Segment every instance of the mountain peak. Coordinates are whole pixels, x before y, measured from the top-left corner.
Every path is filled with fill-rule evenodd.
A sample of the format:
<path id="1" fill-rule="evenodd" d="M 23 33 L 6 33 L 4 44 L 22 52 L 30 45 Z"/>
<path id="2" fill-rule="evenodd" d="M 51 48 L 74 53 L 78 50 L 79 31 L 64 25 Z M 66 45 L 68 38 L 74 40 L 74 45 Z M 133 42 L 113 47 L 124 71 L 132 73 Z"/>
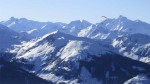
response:
<path id="1" fill-rule="evenodd" d="M 76 21 L 72 21 L 68 24 L 78 24 L 81 23 L 79 24 L 84 23 L 90 23 L 91 25 L 91 23 L 85 20 L 74 20 Z"/>
<path id="2" fill-rule="evenodd" d="M 65 35 L 65 34 L 61 32 L 58 30 L 56 31 L 55 31 L 51 33 L 44 35 L 39 41 L 46 39 L 46 40 L 50 38 L 55 38 L 55 39 Z"/>
<path id="3" fill-rule="evenodd" d="M 76 21 L 72 21 L 68 24 L 76 24 L 81 23 L 81 20 L 74 20 Z"/>
<path id="4" fill-rule="evenodd" d="M 24 18 L 21 18 L 18 20 L 23 20 L 24 21 L 28 19 Z"/>
<path id="5" fill-rule="evenodd" d="M 13 21 L 19 20 L 17 18 L 13 17 L 12 17 L 8 20 Z"/>
<path id="6" fill-rule="evenodd" d="M 16 19 L 16 18 L 12 16 L 12 17 L 9 18 L 12 20 Z"/>
<path id="7" fill-rule="evenodd" d="M 90 25 L 93 24 L 85 20 L 82 20 L 83 25 L 84 24 L 88 24 Z"/>
<path id="8" fill-rule="evenodd" d="M 27 21 L 29 19 L 23 18 L 19 18 L 12 17 L 8 20 L 10 21 L 13 22 L 16 21 L 14 22 L 19 21 Z"/>
<path id="9" fill-rule="evenodd" d="M 71 28 L 74 27 L 79 28 L 77 29 L 82 29 L 87 27 L 91 25 L 91 23 L 85 20 L 77 20 L 70 22 L 67 27 Z"/>
<path id="10" fill-rule="evenodd" d="M 121 15 L 116 19 L 127 19 L 127 17 L 126 17 L 122 15 Z"/>

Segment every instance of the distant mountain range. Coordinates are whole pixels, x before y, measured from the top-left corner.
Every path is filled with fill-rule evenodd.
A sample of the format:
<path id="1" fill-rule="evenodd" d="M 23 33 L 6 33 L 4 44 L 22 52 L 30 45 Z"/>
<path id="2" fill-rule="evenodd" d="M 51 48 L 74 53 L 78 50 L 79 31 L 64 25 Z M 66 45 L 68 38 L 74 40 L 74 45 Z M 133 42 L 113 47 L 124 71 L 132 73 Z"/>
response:
<path id="1" fill-rule="evenodd" d="M 68 24 L 64 23 L 41 22 L 29 20 L 24 18 L 19 19 L 12 17 L 8 21 L 4 21 L 0 22 L 0 59 L 2 59 L 2 62 L 0 62 L 0 71 L 4 68 L 3 63 L 7 63 L 11 66 L 17 66 L 17 68 L 12 68 L 11 72 L 16 73 L 19 75 L 23 75 L 22 79 L 31 78 L 27 74 L 33 74 L 31 84 L 38 82 L 33 78 L 38 79 L 39 77 L 39 84 L 55 83 L 80 84 L 118 84 L 123 83 L 127 84 L 129 83 L 134 84 L 138 83 L 147 84 L 150 79 L 150 24 L 143 22 L 139 20 L 133 21 L 123 16 L 119 16 L 118 18 L 114 19 L 109 19 L 109 18 L 102 22 L 94 24 L 84 20 L 80 21 L 80 20 L 73 21 Z M 3 74 L 0 72 L 0 80 L 7 80 L 8 76 Z M 25 73 L 25 74 L 19 73 L 18 69 Z M 29 83 L 24 83 L 20 82 L 20 84 L 27 84 Z M 10 65 L 11 63 L 16 63 L 12 65 Z M 6 84 L 3 81 L 2 84 Z M 4 72 L 7 73 L 7 70 Z M 141 79 L 145 78 L 146 80 Z M 138 80 L 135 79 L 138 78 Z"/>
<path id="2" fill-rule="evenodd" d="M 86 37 L 94 39 L 113 39 L 117 37 L 119 37 L 125 35 L 139 33 L 143 34 L 150 35 L 150 29 L 149 31 L 150 24 L 143 22 L 139 20 L 134 21 L 130 20 L 127 18 L 123 16 L 119 16 L 118 18 L 114 19 L 106 19 L 105 21 L 95 24 L 93 24 L 89 22 L 84 20 L 80 21 L 80 20 L 73 21 L 68 24 L 62 23 L 58 22 L 60 23 L 44 22 L 40 22 L 36 21 L 28 20 L 24 18 L 19 19 L 12 17 L 7 21 L 4 21 L 0 22 L 2 24 L 8 27 L 17 32 L 25 32 L 33 37 L 41 37 L 44 35 L 55 31 L 58 30 L 62 32 L 76 36 L 82 37 Z"/>

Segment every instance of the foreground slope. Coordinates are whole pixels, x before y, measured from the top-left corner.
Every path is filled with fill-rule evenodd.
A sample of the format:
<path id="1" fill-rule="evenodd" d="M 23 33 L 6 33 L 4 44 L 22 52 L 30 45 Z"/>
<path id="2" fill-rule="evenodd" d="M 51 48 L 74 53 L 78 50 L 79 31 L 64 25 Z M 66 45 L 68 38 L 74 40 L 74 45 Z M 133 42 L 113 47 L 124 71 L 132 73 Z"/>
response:
<path id="1" fill-rule="evenodd" d="M 30 41 L 29 43 L 24 44 L 22 48 L 17 52 L 16 61 L 21 63 L 34 65 L 32 69 L 27 70 L 34 73 L 38 76 L 47 80 L 54 81 L 52 82 L 59 83 L 84 83 L 88 84 L 95 83 L 93 84 L 108 83 L 119 84 L 124 82 L 141 73 L 146 74 L 150 73 L 150 65 L 124 57 L 120 55 L 113 53 L 113 47 L 112 47 L 103 41 L 93 40 L 85 38 L 77 37 L 76 37 L 56 31 L 41 38 L 37 40 Z"/>
<path id="2" fill-rule="evenodd" d="M 38 77 L 33 74 L 29 73 L 28 72 L 23 70 L 24 69 L 19 68 L 18 64 L 17 66 L 16 63 L 12 63 L 4 61 L 5 60 L 0 59 L 0 84 L 52 84 L 52 83 L 42 79 Z"/>

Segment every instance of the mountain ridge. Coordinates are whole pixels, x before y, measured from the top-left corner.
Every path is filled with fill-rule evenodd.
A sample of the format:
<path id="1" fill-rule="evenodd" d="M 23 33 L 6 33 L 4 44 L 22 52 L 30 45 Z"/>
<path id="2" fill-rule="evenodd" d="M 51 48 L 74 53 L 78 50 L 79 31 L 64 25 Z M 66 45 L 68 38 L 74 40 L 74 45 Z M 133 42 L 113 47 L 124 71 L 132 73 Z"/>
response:
<path id="1" fill-rule="evenodd" d="M 6 26 L 0 26 L 0 36 L 2 36 L 0 41 L 0 45 L 3 45 L 7 42 L 2 42 L 4 35 L 9 35 L 3 40 L 7 40 L 9 44 L 11 43 L 8 37 L 13 38 L 19 38 L 14 40 L 17 41 L 19 40 L 19 44 L 13 43 L 8 46 L 16 46 L 6 52 L 2 51 L 0 54 L 0 58 L 1 58 L 11 63 L 12 62 L 19 63 L 20 68 L 30 73 L 32 73 L 41 78 L 51 81 L 55 83 L 77 83 L 89 84 L 93 83 L 97 84 L 110 83 L 118 84 L 126 82 L 131 82 L 135 80 L 139 74 L 140 78 L 144 77 L 150 73 L 150 41 L 150 24 L 140 21 L 134 21 L 127 18 L 123 16 L 119 16 L 118 18 L 111 19 L 107 18 L 107 19 L 99 23 L 93 24 L 85 20 L 76 20 L 71 22 L 67 24 L 63 23 L 41 22 L 29 20 L 25 19 L 26 18 L 17 19 L 13 17 L 8 21 L 1 22 Z M 26 36 L 31 37 L 31 40 L 26 41 L 20 40 L 21 36 Z M 3 30 L 7 31 L 5 34 L 3 31 Z M 6 49 L 10 47 L 5 46 Z M 145 74 L 141 76 L 140 74 Z"/>
<path id="2" fill-rule="evenodd" d="M 143 34 L 150 35 L 149 32 L 150 32 L 149 27 L 150 29 L 150 24 L 147 23 L 139 20 L 135 20 L 135 21 L 129 19 L 124 16 L 119 16 L 118 18 L 110 19 L 109 18 L 101 22 L 94 24 L 89 22 L 85 20 L 79 20 L 71 21 L 71 22 L 67 24 L 63 23 L 42 22 L 36 21 L 28 20 L 24 18 L 21 19 L 11 18 L 10 20 L 1 22 L 1 24 L 2 24 L 9 27 L 14 30 L 19 32 L 23 31 L 26 32 L 31 35 L 35 38 L 36 37 L 41 37 L 44 35 L 54 31 L 58 30 L 62 32 L 76 36 L 82 37 L 86 37 L 94 39 L 112 39 L 116 38 L 120 36 L 131 34 L 139 33 Z M 22 22 L 13 24 L 13 20 L 16 21 L 20 21 Z M 11 20 L 12 19 L 12 22 Z"/>

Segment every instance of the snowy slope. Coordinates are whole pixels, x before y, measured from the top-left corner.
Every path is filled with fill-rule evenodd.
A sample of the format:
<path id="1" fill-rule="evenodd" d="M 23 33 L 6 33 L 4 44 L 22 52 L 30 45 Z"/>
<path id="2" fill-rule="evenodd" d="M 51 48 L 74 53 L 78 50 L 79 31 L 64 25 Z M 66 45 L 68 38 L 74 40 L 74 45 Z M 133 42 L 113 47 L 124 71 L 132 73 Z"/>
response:
<path id="1" fill-rule="evenodd" d="M 125 84 L 149 84 L 150 82 L 150 77 L 146 76 L 148 75 L 140 74 L 142 75 L 138 75 L 129 80 L 124 83 Z"/>
<path id="2" fill-rule="evenodd" d="M 86 38 L 78 37 L 76 37 L 57 31 L 46 35 L 39 39 L 36 39 L 22 45 L 22 47 L 18 52 L 16 58 L 17 61 L 26 64 L 30 64 L 34 66 L 35 67 L 31 70 L 28 71 L 35 73 L 38 76 L 47 80 L 58 83 L 87 83 L 85 84 L 96 83 L 94 84 L 104 83 L 109 82 L 107 83 L 113 82 L 122 83 L 129 79 L 130 78 L 137 75 L 142 72 L 144 73 L 148 70 L 150 70 L 149 65 L 123 57 L 119 55 L 113 53 L 113 48 L 107 44 L 102 41 L 94 40 Z M 126 61 L 130 62 L 129 65 Z M 142 69 L 135 68 L 138 67 Z M 119 63 L 120 65 L 117 64 Z M 124 78 L 121 77 L 123 76 Z"/>
<path id="3" fill-rule="evenodd" d="M 110 31 L 107 29 L 106 29 L 100 25 L 96 24 L 95 24 L 93 25 L 92 25 L 85 29 L 81 30 L 78 34 L 79 37 L 87 37 L 93 39 L 107 39 L 110 35 Z"/>
<path id="4" fill-rule="evenodd" d="M 77 36 L 80 31 L 85 28 L 89 27 L 92 24 L 90 23 L 89 22 L 84 20 L 80 21 L 81 20 L 72 21 L 68 24 L 60 23 L 42 22 L 34 21 L 23 18 L 18 19 L 13 17 L 12 17 L 7 21 L 3 21 L 0 23 L 8 27 L 9 27 L 14 30 L 18 32 L 25 32 L 29 34 L 34 37 L 40 37 L 44 36 L 44 35 L 55 31 L 58 30 L 63 32 L 69 34 L 76 36 Z"/>
<path id="5" fill-rule="evenodd" d="M 82 20 L 75 20 L 77 21 L 72 21 L 61 29 L 60 30 L 60 31 L 74 36 L 78 36 L 78 34 L 81 30 L 85 29 L 90 26 L 93 25 L 89 22 L 84 20 L 80 21 Z"/>
<path id="6" fill-rule="evenodd" d="M 123 55 L 133 59 L 139 60 L 144 62 L 148 62 L 146 63 L 150 62 L 150 36 L 142 34 L 133 34 L 129 35 L 117 38 L 112 41 L 112 44 L 114 48 L 118 49 L 119 53 L 123 54 Z"/>
<path id="7" fill-rule="evenodd" d="M 100 23 L 94 24 L 88 22 L 84 20 L 82 21 L 79 20 L 73 21 L 68 24 L 58 23 L 44 22 L 40 22 L 28 20 L 24 18 L 18 19 L 12 18 L 8 21 L 0 22 L 3 24 L 18 32 L 20 32 L 22 36 L 26 36 L 31 35 L 35 38 L 28 42 L 22 42 L 21 38 L 19 34 L 3 26 L 0 27 L 0 35 L 2 39 L 0 42 L 0 48 L 8 48 L 13 45 L 23 43 L 15 48 L 16 49 L 9 51 L 18 55 L 11 60 L 27 65 L 32 65 L 34 66 L 30 69 L 24 67 L 26 66 L 22 66 L 24 70 L 31 72 L 44 79 L 52 81 L 56 83 L 78 83 L 89 84 L 93 83 L 96 84 L 111 83 L 118 84 L 123 83 L 128 80 L 140 74 L 149 74 L 150 68 L 149 64 L 150 62 L 150 25 L 144 22 L 140 21 L 132 21 L 120 15 L 117 19 L 108 19 Z M 0 55 L 9 55 L 9 53 L 0 53 Z M 0 49 L 4 51 L 8 49 Z M 7 38 L 2 38 L 5 36 Z"/>
<path id="8" fill-rule="evenodd" d="M 51 32 L 53 32 L 57 30 L 66 24 L 62 23 L 57 23 L 45 22 L 41 22 L 29 20 L 25 18 L 21 18 L 19 19 L 12 17 L 7 21 L 3 21 L 0 23 L 10 28 L 15 31 L 20 33 L 21 32 L 25 32 L 30 35 L 32 36 L 32 38 L 38 37 L 42 37 L 42 36 Z"/>
<path id="9" fill-rule="evenodd" d="M 96 41 L 90 39 L 84 38 L 75 37 L 70 35 L 65 34 L 58 31 L 57 31 L 50 34 L 46 35 L 43 37 L 39 39 L 34 41 L 34 40 L 27 43 L 23 44 L 21 49 L 18 51 L 17 56 L 17 60 L 23 60 L 23 62 L 36 65 L 35 66 L 33 72 L 38 73 L 36 74 L 42 75 L 39 73 L 51 71 L 53 67 L 57 67 L 55 65 L 55 61 L 57 65 L 57 61 L 62 60 L 67 62 L 68 61 L 72 61 L 74 62 L 83 59 L 89 58 L 89 62 L 91 60 L 89 56 L 88 58 L 89 53 L 91 55 L 100 56 L 100 55 L 105 53 L 109 53 L 108 49 L 106 49 L 106 47 L 100 43 Z M 77 63 L 76 67 L 79 67 L 77 62 L 76 65 Z M 50 78 L 46 78 L 49 79 L 50 81 Z M 50 72 L 49 74 L 51 74 Z M 43 78 L 45 78 L 44 76 Z"/>
<path id="10" fill-rule="evenodd" d="M 20 19 L 12 17 L 7 21 L 0 22 L 2 23 L 2 24 L 18 32 L 25 31 L 27 31 L 32 30 L 36 28 L 41 27 L 46 24 L 44 23 L 38 22 L 34 21 L 36 22 L 29 20 L 28 20 L 24 18 L 20 18 Z"/>
<path id="11" fill-rule="evenodd" d="M 143 22 L 139 20 L 134 21 L 130 20 L 127 18 L 123 16 L 119 16 L 118 18 L 114 19 L 108 19 L 100 23 L 96 24 L 95 24 L 92 26 L 81 31 L 78 35 L 79 36 L 83 37 L 87 37 L 95 39 L 112 39 L 122 36 L 130 34 L 141 33 L 141 34 L 150 35 L 150 24 Z"/>
<path id="12" fill-rule="evenodd" d="M 0 26 L 0 52 L 9 51 L 11 49 L 13 49 L 13 45 L 15 45 L 19 44 L 23 41 L 28 40 L 28 39 L 21 36 L 20 35 L 20 34 L 12 30 L 5 26 L 1 25 Z"/>
<path id="13" fill-rule="evenodd" d="M 139 20 L 134 21 L 130 20 L 127 18 L 123 16 L 120 16 L 116 19 L 111 19 L 107 20 L 102 23 L 100 24 L 102 24 L 108 29 L 112 31 L 115 31 L 119 33 L 125 33 L 129 34 L 140 33 L 148 35 L 150 35 L 149 31 L 150 33 L 150 24 L 143 22 Z"/>
<path id="14" fill-rule="evenodd" d="M 33 40 L 29 42 L 22 45 L 21 47 L 22 47 L 17 53 L 17 58 L 23 58 L 28 60 L 29 61 L 35 61 L 39 62 L 39 60 L 43 61 L 45 60 L 52 59 L 54 57 L 59 57 L 65 61 L 72 60 L 77 60 L 86 58 L 87 54 L 95 55 L 99 55 L 108 52 L 108 49 L 98 42 L 90 39 L 84 38 L 75 37 L 67 34 L 62 33 L 58 31 L 55 31 L 55 32 L 48 34 L 37 40 Z M 85 56 L 80 57 L 81 55 L 82 54 Z"/>

